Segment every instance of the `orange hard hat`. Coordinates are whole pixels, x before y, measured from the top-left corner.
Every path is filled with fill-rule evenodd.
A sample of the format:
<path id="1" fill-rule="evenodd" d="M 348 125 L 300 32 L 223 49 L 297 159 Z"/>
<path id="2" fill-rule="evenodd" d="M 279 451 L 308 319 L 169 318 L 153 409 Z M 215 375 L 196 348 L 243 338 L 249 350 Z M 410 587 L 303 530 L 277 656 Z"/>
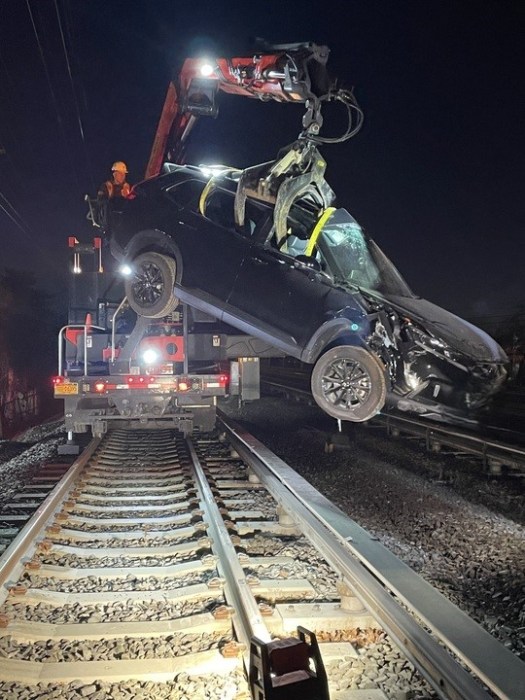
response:
<path id="1" fill-rule="evenodd" d="M 123 173 L 128 173 L 128 171 L 127 167 L 125 163 L 121 161 L 116 161 L 112 166 L 111 170 Z"/>

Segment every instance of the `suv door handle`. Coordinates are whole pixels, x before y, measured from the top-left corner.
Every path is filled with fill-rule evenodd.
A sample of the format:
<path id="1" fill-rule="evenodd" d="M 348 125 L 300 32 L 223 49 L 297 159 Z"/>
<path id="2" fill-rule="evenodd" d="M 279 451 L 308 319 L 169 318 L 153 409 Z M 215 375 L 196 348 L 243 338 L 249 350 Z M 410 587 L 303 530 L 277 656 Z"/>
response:
<path id="1" fill-rule="evenodd" d="M 277 263 L 282 265 L 286 265 L 286 263 L 277 251 L 263 249 L 255 252 L 251 258 L 255 264 L 260 265 L 267 265 L 271 262 L 274 266 L 276 262 Z"/>

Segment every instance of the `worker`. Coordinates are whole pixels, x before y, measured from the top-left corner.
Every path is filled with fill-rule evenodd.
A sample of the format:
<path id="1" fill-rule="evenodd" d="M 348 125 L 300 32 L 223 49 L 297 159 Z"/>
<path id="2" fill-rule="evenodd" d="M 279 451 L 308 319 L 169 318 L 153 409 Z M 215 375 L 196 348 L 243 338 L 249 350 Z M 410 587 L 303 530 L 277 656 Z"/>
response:
<path id="1" fill-rule="evenodd" d="M 130 186 L 126 179 L 128 171 L 126 164 L 122 161 L 118 161 L 113 164 L 111 169 L 113 175 L 112 179 L 105 182 L 100 186 L 98 193 L 98 199 L 105 199 L 128 198 L 130 194 Z"/>

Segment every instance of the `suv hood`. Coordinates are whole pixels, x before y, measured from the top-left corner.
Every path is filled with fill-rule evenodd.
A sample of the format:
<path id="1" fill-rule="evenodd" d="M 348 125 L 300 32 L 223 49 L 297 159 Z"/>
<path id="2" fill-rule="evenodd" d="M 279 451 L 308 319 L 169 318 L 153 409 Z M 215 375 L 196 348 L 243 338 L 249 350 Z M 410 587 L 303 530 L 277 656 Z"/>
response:
<path id="1" fill-rule="evenodd" d="M 429 333 L 444 341 L 456 350 L 475 361 L 485 362 L 506 363 L 508 359 L 504 351 L 494 339 L 482 330 L 467 321 L 424 299 L 415 297 L 403 297 L 391 295 L 384 295 L 384 299 L 388 301 L 398 312 L 404 313 L 421 326 Z"/>

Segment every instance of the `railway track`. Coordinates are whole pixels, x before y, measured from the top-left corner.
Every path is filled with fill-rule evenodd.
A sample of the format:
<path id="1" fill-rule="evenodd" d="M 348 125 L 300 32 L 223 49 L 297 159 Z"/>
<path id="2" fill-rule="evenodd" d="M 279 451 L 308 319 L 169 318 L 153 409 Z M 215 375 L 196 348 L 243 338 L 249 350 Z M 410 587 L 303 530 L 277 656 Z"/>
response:
<path id="1" fill-rule="evenodd" d="M 379 414 L 367 422 L 366 426 L 380 426 L 386 429 L 388 436 L 397 437 L 404 435 L 423 439 L 427 449 L 437 453 L 445 447 L 457 455 L 469 455 L 479 460 L 484 471 L 494 476 L 499 476 L 504 472 L 515 475 L 525 475 L 525 446 L 514 442 L 507 442 L 460 428 L 456 426 L 440 425 L 415 417 L 407 417 L 397 414 Z M 283 380 L 266 377 L 262 380 L 263 388 L 273 394 L 279 394 L 310 405 L 316 405 L 311 393 L 303 388 L 289 385 Z M 336 433 L 327 440 L 325 451 L 330 452 L 345 443 Z M 523 443 L 524 436 L 520 432 L 519 437 Z"/>
<path id="2" fill-rule="evenodd" d="M 185 440 L 173 431 L 113 431 L 102 441 L 94 440 L 41 504 L 0 559 L 0 695 L 7 700 L 62 698 L 249 698 L 264 687 L 264 678 L 288 697 L 321 697 L 326 667 L 331 698 L 360 698 L 353 693 L 378 693 L 372 697 L 419 697 L 474 698 L 521 698 L 525 696 L 525 665 L 391 554 L 260 443 L 222 416 L 218 434 Z M 272 682 L 262 670 L 268 653 L 276 675 Z M 299 629 L 305 640 L 300 645 L 292 639 Z"/>
<path id="3" fill-rule="evenodd" d="M 20 487 L 10 500 L 3 504 L 0 514 L 0 556 L 6 550 L 33 514 L 40 506 L 56 485 L 69 469 L 71 465 L 71 459 L 51 460 L 42 461 L 31 477 L 29 483 Z M 15 454 L 21 453 L 19 449 Z"/>

